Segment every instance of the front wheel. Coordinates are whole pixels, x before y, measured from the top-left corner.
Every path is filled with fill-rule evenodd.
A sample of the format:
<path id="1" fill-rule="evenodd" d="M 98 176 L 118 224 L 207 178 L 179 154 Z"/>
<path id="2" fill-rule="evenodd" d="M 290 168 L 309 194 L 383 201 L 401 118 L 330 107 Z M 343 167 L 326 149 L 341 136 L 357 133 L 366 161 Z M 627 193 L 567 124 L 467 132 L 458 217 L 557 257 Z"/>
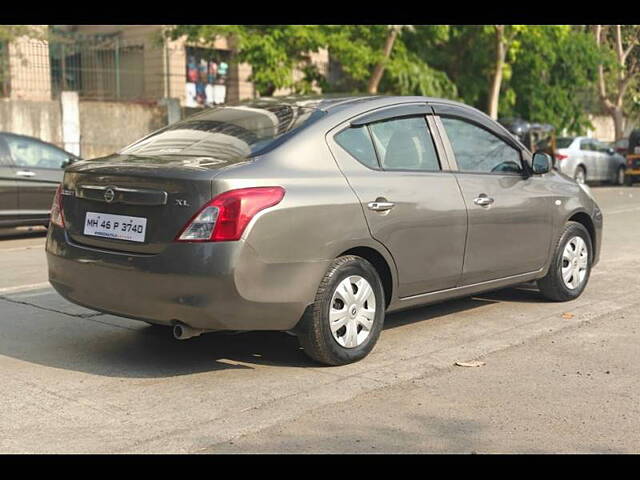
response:
<path id="1" fill-rule="evenodd" d="M 316 361 L 329 365 L 342 365 L 355 362 L 367 356 L 376 343 L 382 329 L 385 311 L 385 298 L 382 284 L 375 268 L 365 259 L 350 254 L 338 258 L 330 265 L 318 288 L 314 304 L 307 309 L 297 329 L 298 339 L 306 354 Z"/>
<path id="2" fill-rule="evenodd" d="M 617 172 L 616 179 L 616 184 L 621 186 L 625 184 L 625 179 L 626 181 L 625 174 L 625 168 L 623 167 L 619 167 Z"/>
<path id="3" fill-rule="evenodd" d="M 577 222 L 569 221 L 559 239 L 547 275 L 537 282 L 540 292 L 547 298 L 554 301 L 567 301 L 577 298 L 583 291 L 589 279 L 593 254 L 591 238 L 585 227 Z"/>

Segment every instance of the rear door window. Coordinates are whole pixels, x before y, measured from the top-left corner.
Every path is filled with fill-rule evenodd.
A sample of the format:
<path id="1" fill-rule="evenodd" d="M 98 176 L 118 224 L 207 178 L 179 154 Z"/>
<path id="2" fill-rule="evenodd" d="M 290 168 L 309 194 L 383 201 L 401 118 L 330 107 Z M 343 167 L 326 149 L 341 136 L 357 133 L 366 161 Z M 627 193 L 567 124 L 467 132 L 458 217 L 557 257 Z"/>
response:
<path id="1" fill-rule="evenodd" d="M 424 117 L 410 117 L 393 119 L 370 124 L 369 127 L 379 159 L 383 169 L 392 170 L 440 171 L 440 167 L 433 140 Z"/>

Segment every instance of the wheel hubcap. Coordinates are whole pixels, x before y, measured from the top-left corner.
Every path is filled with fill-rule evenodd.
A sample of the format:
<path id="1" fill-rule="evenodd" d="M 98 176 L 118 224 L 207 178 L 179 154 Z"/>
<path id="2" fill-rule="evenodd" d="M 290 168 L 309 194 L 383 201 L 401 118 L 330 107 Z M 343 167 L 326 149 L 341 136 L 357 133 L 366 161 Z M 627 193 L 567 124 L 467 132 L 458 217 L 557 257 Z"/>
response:
<path id="1" fill-rule="evenodd" d="M 370 334 L 375 320 L 376 298 L 372 288 L 368 281 L 362 277 L 357 275 L 347 277 L 338 284 L 332 296 L 329 315 L 330 328 L 334 339 L 344 348 L 354 348 L 362 344 Z"/>
<path id="2" fill-rule="evenodd" d="M 575 179 L 577 183 L 585 183 L 585 175 L 583 170 L 581 169 L 579 169 L 576 174 L 576 175 Z"/>
<path id="3" fill-rule="evenodd" d="M 563 281 L 566 287 L 572 290 L 580 287 L 586 277 L 588 266 L 588 250 L 585 242 L 580 236 L 575 236 L 570 239 L 565 246 L 562 258 L 561 273 Z"/>

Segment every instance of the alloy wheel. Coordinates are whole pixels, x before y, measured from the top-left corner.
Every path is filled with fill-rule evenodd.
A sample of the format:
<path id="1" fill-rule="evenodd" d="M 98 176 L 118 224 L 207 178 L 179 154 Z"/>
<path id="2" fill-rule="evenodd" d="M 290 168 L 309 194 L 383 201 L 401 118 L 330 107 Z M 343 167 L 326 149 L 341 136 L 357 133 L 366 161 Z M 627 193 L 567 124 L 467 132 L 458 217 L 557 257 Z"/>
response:
<path id="1" fill-rule="evenodd" d="M 374 325 L 376 306 L 376 299 L 373 289 L 366 279 L 357 275 L 353 275 L 346 278 L 337 285 L 331 300 L 329 316 L 330 327 L 333 337 L 340 346 L 347 348 L 354 348 L 359 346 L 367 339 Z"/>
<path id="2" fill-rule="evenodd" d="M 584 281 L 587 274 L 588 262 L 588 249 L 585 241 L 579 236 L 574 236 L 567 242 L 563 251 L 561 269 L 561 276 L 566 287 L 572 290 L 580 287 Z"/>

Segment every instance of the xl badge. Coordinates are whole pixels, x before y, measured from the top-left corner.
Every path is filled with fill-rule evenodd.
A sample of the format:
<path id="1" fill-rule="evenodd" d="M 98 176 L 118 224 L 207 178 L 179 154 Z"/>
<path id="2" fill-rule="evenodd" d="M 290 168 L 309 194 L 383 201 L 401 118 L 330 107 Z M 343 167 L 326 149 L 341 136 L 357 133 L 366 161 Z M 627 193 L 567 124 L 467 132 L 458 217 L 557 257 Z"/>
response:
<path id="1" fill-rule="evenodd" d="M 188 207 L 189 205 L 188 201 L 184 199 L 175 199 L 175 205 L 178 206 L 184 207 Z"/>

